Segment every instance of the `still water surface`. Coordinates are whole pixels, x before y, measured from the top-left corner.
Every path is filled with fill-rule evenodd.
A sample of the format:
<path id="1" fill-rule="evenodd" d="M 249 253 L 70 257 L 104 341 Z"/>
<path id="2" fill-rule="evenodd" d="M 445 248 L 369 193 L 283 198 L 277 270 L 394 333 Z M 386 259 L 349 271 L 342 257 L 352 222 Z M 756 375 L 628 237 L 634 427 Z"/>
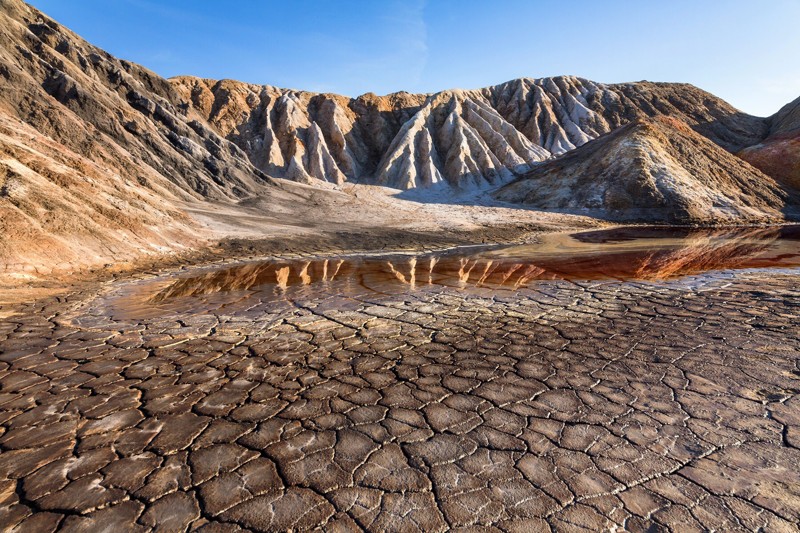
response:
<path id="1" fill-rule="evenodd" d="M 655 282 L 713 272 L 747 269 L 791 268 L 800 266 L 800 225 L 766 228 L 712 229 L 641 227 L 545 235 L 538 244 L 485 248 L 461 248 L 446 252 L 406 255 L 368 256 L 250 262 L 211 268 L 207 267 L 132 284 L 115 296 L 113 307 L 129 317 L 214 311 L 230 306 L 246 310 L 251 305 L 291 300 L 297 302 L 325 299 L 329 305 L 352 298 L 390 296 L 395 297 L 422 291 L 474 290 L 484 294 L 508 294 L 535 286 L 545 280 L 591 281 L 598 280 Z"/>

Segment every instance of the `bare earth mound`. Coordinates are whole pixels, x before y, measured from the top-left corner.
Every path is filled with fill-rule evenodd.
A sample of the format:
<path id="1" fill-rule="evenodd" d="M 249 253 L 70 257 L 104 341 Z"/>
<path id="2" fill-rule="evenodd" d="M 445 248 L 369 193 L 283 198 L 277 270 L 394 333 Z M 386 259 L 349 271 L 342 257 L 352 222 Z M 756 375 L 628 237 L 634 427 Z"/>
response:
<path id="1" fill-rule="evenodd" d="M 118 59 L 93 46 L 24 3 L 13 0 L 0 0 L 0 226 L 4 237 L 0 243 L 0 258 L 5 269 L 29 274 L 61 266 L 74 268 L 196 246 L 202 233 L 201 226 L 183 211 L 186 204 L 209 201 L 230 202 L 251 194 L 268 179 L 252 166 L 241 150 L 180 110 L 180 98 L 167 81 L 141 67 Z"/>
<path id="2" fill-rule="evenodd" d="M 789 188 L 800 190 L 800 97 L 784 107 L 769 119 L 770 123 L 770 135 L 763 141 L 738 152 L 738 155 Z"/>
<path id="3" fill-rule="evenodd" d="M 618 129 L 559 158 L 539 165 L 518 180 L 500 189 L 495 195 L 498 199 L 538 209 L 585 212 L 608 220 L 674 223 L 722 223 L 783 221 L 786 216 L 786 211 L 797 204 L 797 197 L 784 190 L 776 181 L 697 133 L 680 121 L 666 117 L 642 119 Z"/>

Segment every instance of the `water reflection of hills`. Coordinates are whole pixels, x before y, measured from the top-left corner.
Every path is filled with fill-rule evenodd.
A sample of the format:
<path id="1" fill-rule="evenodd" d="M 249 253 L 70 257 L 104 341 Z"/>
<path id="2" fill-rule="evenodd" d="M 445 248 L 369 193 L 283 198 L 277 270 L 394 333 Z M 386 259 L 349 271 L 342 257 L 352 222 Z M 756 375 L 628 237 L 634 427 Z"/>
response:
<path id="1" fill-rule="evenodd" d="M 228 267 L 174 280 L 155 294 L 149 301 L 156 303 L 177 297 L 206 295 L 218 292 L 273 289 L 277 294 L 297 286 L 332 288 L 344 295 L 350 291 L 400 292 L 425 286 L 474 287 L 517 289 L 537 280 L 567 279 L 571 280 L 630 279 L 655 280 L 672 278 L 714 270 L 800 265 L 800 244 L 797 230 L 782 228 L 723 230 L 640 228 L 625 228 L 563 237 L 558 245 L 525 246 L 464 254 L 448 254 L 394 257 L 348 258 L 252 263 Z"/>

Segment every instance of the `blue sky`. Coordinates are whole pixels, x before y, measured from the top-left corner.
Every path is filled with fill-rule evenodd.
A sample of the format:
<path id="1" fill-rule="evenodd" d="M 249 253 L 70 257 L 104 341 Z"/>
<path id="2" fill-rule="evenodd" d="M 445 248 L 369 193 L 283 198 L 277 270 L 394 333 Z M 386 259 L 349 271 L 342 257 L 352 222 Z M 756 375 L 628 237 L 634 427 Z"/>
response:
<path id="1" fill-rule="evenodd" d="M 109 52 L 147 67 L 164 76 L 189 74 L 355 96 L 369 91 L 381 94 L 397 91 L 432 92 L 449 88 L 477 88 L 524 76 L 533 77 L 570 74 L 604 82 L 649 80 L 690 82 L 719 96 L 745 111 L 764 117 L 800 95 L 800 0 L 743 1 L 681 0 L 661 1 L 439 0 L 216 1 L 200 0 L 31 0 L 31 4 Z"/>

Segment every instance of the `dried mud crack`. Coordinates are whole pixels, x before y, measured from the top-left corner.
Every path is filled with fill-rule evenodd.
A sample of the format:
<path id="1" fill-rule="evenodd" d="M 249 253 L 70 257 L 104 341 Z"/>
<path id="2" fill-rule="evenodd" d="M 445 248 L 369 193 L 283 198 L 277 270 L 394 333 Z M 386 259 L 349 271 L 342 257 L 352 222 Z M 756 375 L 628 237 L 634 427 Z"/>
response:
<path id="1" fill-rule="evenodd" d="M 796 270 L 777 272 L 744 271 L 666 282 L 542 282 L 515 292 L 424 290 L 398 295 L 354 294 L 335 305 L 324 298 L 242 303 L 257 321 L 222 312 L 185 317 L 180 322 L 162 316 L 132 323 L 102 315 L 86 293 L 30 304 L 0 325 L 0 523 L 6 531 L 161 530 L 165 531 L 396 530 L 596 531 L 601 529 L 654 530 L 796 531 L 800 516 L 800 345 L 797 334 L 800 297 Z"/>

